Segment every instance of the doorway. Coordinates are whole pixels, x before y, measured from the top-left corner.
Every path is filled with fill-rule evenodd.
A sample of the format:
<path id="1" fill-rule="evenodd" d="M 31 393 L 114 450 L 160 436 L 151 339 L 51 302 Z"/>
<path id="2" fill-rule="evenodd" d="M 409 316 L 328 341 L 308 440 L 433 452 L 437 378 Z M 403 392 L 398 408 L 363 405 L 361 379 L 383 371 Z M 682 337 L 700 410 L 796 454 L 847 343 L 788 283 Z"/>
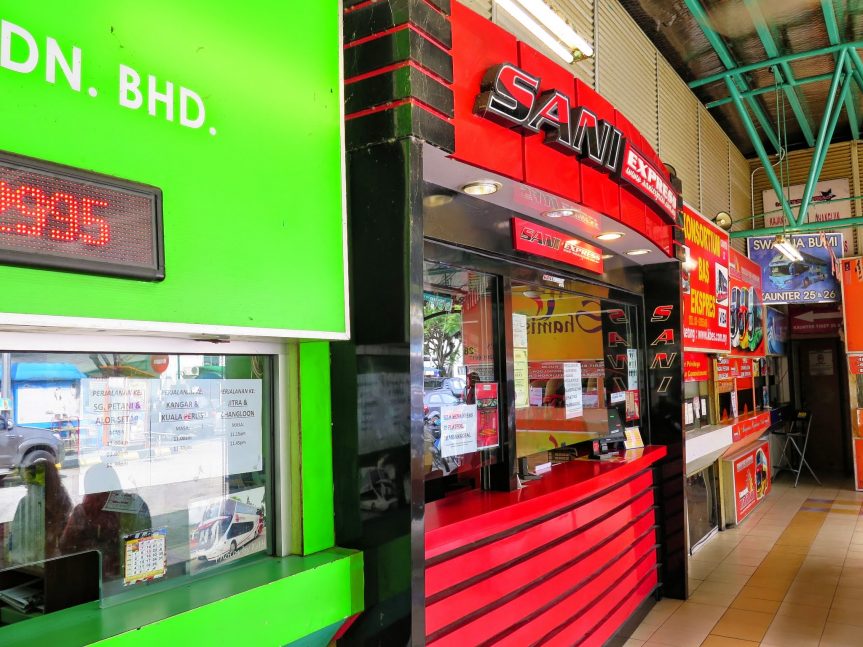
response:
<path id="1" fill-rule="evenodd" d="M 845 373 L 846 362 L 843 350 L 838 339 L 814 339 L 795 341 L 795 363 L 797 371 L 797 399 L 800 407 L 811 410 L 813 417 L 806 457 L 816 474 L 837 473 L 850 474 L 851 467 L 849 441 L 850 437 L 847 421 L 847 387 Z"/>

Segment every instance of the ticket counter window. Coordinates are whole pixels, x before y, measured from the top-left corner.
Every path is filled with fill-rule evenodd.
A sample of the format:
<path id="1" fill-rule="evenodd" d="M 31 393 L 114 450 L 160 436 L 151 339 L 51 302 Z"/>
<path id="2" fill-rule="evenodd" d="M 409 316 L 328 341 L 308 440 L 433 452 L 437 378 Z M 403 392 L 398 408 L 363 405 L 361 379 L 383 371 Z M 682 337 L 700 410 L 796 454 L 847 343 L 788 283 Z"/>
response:
<path id="1" fill-rule="evenodd" d="M 515 390 L 517 457 L 527 459 L 527 467 L 532 472 L 539 465 L 576 456 L 574 452 L 555 450 L 574 447 L 588 441 L 623 433 L 624 427 L 640 425 L 642 399 L 641 368 L 639 364 L 637 311 L 633 306 L 609 300 L 606 289 L 586 285 L 584 294 L 535 285 L 514 284 L 512 290 L 512 329 Z"/>
<path id="2" fill-rule="evenodd" d="M 272 377 L 269 356 L 13 353 L 7 355 L 9 396 L 0 399 L 0 603 L 0 623 L 4 624 L 94 599 L 108 605 L 223 568 L 228 563 L 269 553 L 271 544 L 269 461 L 272 432 Z"/>
<path id="3" fill-rule="evenodd" d="M 499 280 L 494 275 L 427 261 L 424 267 L 424 299 L 423 303 L 424 339 L 424 392 L 423 396 L 424 434 L 424 466 L 427 500 L 433 500 L 460 490 L 481 487 L 489 467 L 498 459 L 501 433 L 499 396 L 502 392 L 500 381 L 498 320 L 499 302 L 497 291 Z"/>

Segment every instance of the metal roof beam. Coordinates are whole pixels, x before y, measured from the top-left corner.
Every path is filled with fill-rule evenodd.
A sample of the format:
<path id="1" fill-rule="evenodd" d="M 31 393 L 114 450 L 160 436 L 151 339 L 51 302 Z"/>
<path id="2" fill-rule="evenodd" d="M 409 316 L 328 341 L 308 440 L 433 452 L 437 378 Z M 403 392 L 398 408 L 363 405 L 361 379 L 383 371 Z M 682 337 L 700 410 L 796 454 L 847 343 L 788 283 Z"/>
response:
<path id="1" fill-rule="evenodd" d="M 692 89 L 720 81 L 724 81 L 726 77 L 736 77 L 749 72 L 770 67 L 786 62 L 790 62 L 812 57 L 836 53 L 843 50 L 851 50 L 863 47 L 863 41 L 856 41 L 840 44 L 803 52 L 788 54 L 741 66 L 695 80 L 688 84 Z"/>
<path id="2" fill-rule="evenodd" d="M 790 84 L 783 87 L 785 93 L 808 147 L 812 147 L 814 143 L 814 136 L 808 120 L 807 113 L 794 87 L 795 77 L 788 61 L 779 64 L 784 79 Z M 755 26 L 756 30 L 768 57 L 774 57 L 779 56 L 779 50 L 774 40 L 773 35 L 764 17 L 759 5 L 759 0 L 743 0 Z"/>
<path id="3" fill-rule="evenodd" d="M 841 37 L 837 18 L 832 0 L 821 0 L 822 10 L 829 40 L 832 45 L 841 44 Z M 858 120 L 854 103 L 853 91 L 850 91 L 845 101 L 845 107 L 848 114 L 849 123 L 852 131 L 853 140 L 859 139 L 860 135 L 859 121 Z M 853 73 L 853 66 L 850 60 L 846 60 L 846 65 L 848 71 Z M 838 58 L 838 54 L 834 54 L 834 59 Z"/>
<path id="4" fill-rule="evenodd" d="M 830 81 L 833 77 L 833 72 L 829 73 L 800 78 L 796 78 L 793 83 L 789 82 L 780 85 L 778 89 L 783 89 L 786 87 L 797 87 L 817 82 Z M 771 86 L 761 87 L 740 94 L 744 98 L 751 96 L 757 96 L 777 91 L 777 86 L 773 85 Z M 734 102 L 730 96 L 725 98 L 716 100 L 705 104 L 708 109 Z"/>
<path id="5" fill-rule="evenodd" d="M 794 223 L 794 217 L 782 186 L 769 159 L 768 155 L 760 138 L 737 86 L 730 76 L 726 76 L 725 82 L 734 103 L 739 113 L 745 129 L 765 170 L 766 175 L 780 202 L 785 216 L 789 223 Z"/>
<path id="6" fill-rule="evenodd" d="M 723 65 L 730 71 L 734 71 L 737 67 L 737 63 L 719 34 L 714 30 L 707 14 L 702 5 L 700 0 L 685 0 L 686 5 L 698 23 Z M 750 107 L 755 115 L 763 131 L 777 152 L 781 149 L 781 145 L 775 131 L 763 108 L 755 96 L 740 100 L 746 102 Z M 738 91 L 738 97 L 740 92 L 748 92 L 750 88 L 747 81 L 738 75 L 734 75 L 733 83 Z"/>
<path id="7" fill-rule="evenodd" d="M 734 231 L 730 232 L 730 238 L 744 238 L 752 236 L 766 236 L 787 233 L 796 233 L 816 231 L 831 230 L 854 226 L 859 226 L 863 225 L 863 217 L 851 217 L 825 222 L 812 222 L 789 226 L 788 227 L 782 226 Z"/>
<path id="8" fill-rule="evenodd" d="M 813 156 L 799 211 L 792 224 L 798 226 L 803 222 L 814 192 L 815 186 L 819 177 L 842 109 L 841 105 L 849 94 L 853 81 L 852 75 L 846 73 L 845 63 L 848 55 L 846 50 L 840 52 L 825 104 L 825 112 L 822 118 L 817 140 L 814 147 Z M 840 92 L 840 83 L 842 87 Z"/>

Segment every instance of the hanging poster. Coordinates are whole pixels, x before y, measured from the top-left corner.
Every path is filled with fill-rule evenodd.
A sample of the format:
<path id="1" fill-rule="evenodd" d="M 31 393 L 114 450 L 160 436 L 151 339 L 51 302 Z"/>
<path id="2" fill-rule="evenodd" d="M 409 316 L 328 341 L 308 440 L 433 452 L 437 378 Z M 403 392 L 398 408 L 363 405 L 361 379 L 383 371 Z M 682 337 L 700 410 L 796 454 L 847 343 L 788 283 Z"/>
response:
<path id="1" fill-rule="evenodd" d="M 766 351 L 768 355 L 773 355 L 784 356 L 786 351 L 786 344 L 788 337 L 788 319 L 783 313 L 773 308 L 765 307 L 766 317 L 766 326 L 767 346 Z"/>
<path id="2" fill-rule="evenodd" d="M 565 405 L 565 416 L 567 419 L 583 416 L 582 387 L 581 364 L 577 362 L 564 363 L 563 367 L 564 375 Z"/>
<path id="3" fill-rule="evenodd" d="M 824 222 L 851 217 L 850 187 L 848 178 L 837 178 L 816 183 L 811 203 L 806 213 L 806 222 Z M 787 224 L 785 216 L 776 194 L 772 189 L 763 190 L 764 227 L 771 227 L 783 226 Z M 806 184 L 798 184 L 783 188 L 787 191 L 789 205 L 795 213 L 799 210 Z"/>
<path id="4" fill-rule="evenodd" d="M 849 259 L 843 259 L 841 263 L 842 273 L 842 283 L 845 343 L 847 352 L 863 352 L 863 258 L 858 257 Z"/>
<path id="5" fill-rule="evenodd" d="M 735 250 L 731 250 L 729 266 L 730 280 L 730 313 L 729 332 L 731 340 L 731 354 L 736 355 L 762 357 L 765 353 L 761 272 L 757 264 Z"/>
<path id="6" fill-rule="evenodd" d="M 683 322 L 683 345 L 685 350 L 708 352 L 727 352 L 729 348 L 728 309 L 729 287 L 728 281 L 729 241 L 728 233 L 718 227 L 684 204 L 683 215 L 685 243 L 689 250 L 689 257 L 694 267 L 688 271 L 682 268 Z"/>
<path id="7" fill-rule="evenodd" d="M 792 261 L 773 248 L 775 236 L 751 237 L 747 239 L 748 256 L 760 267 L 764 302 L 768 304 L 775 303 L 809 303 L 834 302 L 840 299 L 839 280 L 833 275 L 834 259 L 843 257 L 844 237 L 838 233 L 791 235 L 787 237 L 803 257 L 801 261 Z"/>

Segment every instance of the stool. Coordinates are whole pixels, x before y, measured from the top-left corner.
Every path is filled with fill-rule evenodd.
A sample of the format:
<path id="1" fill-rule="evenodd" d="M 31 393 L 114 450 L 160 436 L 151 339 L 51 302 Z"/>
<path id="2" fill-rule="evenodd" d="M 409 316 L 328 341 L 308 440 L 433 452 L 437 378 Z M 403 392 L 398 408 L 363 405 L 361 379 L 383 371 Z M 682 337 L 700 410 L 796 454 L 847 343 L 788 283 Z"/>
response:
<path id="1" fill-rule="evenodd" d="M 797 410 L 788 428 L 781 430 L 774 430 L 770 433 L 785 439 L 779 459 L 774 467 L 777 473 L 783 470 L 792 471 L 796 476 L 794 485 L 796 489 L 804 464 L 819 485 L 821 483 L 805 457 L 812 420 L 812 414 L 807 410 Z M 792 450 L 788 452 L 789 444 Z M 795 465 L 795 451 L 797 460 Z"/>

